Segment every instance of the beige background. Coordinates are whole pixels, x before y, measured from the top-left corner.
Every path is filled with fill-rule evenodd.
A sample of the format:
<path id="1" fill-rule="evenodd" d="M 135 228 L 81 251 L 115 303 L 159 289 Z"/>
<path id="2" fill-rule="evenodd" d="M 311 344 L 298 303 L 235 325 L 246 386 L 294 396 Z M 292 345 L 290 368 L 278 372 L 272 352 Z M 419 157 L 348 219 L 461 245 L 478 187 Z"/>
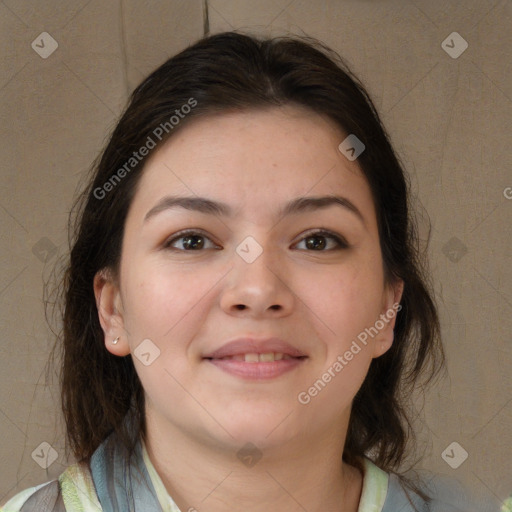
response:
<path id="1" fill-rule="evenodd" d="M 263 34 L 306 33 L 319 38 L 340 52 L 368 87 L 399 154 L 412 177 L 413 188 L 432 221 L 431 259 L 448 359 L 448 377 L 431 390 L 426 401 L 421 437 L 426 453 L 422 467 L 456 477 L 470 487 L 489 491 L 498 504 L 512 489 L 512 293 L 511 252 L 512 184 L 510 140 L 512 105 L 511 57 L 512 41 L 512 1 L 504 0 L 433 1 L 291 0 L 232 0 L 184 1 L 87 0 L 61 1 L 5 0 L 0 2 L 0 63 L 1 131 L 0 220 L 1 224 L 0 317 L 1 327 L 0 368 L 0 503 L 24 488 L 56 478 L 70 462 L 65 459 L 56 380 L 46 383 L 45 364 L 53 340 L 44 320 L 41 285 L 59 258 L 65 256 L 67 215 L 75 189 L 114 125 L 132 88 L 147 74 L 173 54 L 202 36 L 206 27 L 212 33 L 235 28 Z M 454 440 L 469 453 L 467 460 L 454 470 L 440 456 Z M 454 60 L 440 45 L 455 30 L 468 42 L 467 50 Z M 58 49 L 45 60 L 30 46 L 46 31 L 58 42 Z M 57 460 L 45 470 L 35 463 L 43 441 L 57 451 Z"/>

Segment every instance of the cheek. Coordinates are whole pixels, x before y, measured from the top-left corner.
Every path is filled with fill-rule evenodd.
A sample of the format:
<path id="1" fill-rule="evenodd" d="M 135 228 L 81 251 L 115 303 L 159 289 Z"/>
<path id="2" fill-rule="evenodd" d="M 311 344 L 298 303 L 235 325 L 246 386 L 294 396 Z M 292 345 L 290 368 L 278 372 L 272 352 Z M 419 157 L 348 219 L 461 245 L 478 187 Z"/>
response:
<path id="1" fill-rule="evenodd" d="M 302 283 L 300 294 L 306 304 L 324 325 L 326 332 L 336 340 L 338 345 L 343 346 L 366 327 L 374 323 L 380 312 L 381 301 L 383 288 L 381 284 L 382 276 L 376 269 L 375 264 L 366 264 L 362 260 L 346 266 L 334 268 L 328 272 L 318 273 L 313 277 L 305 278 L 298 281 Z"/>
<path id="2" fill-rule="evenodd" d="M 135 367 L 148 399 L 156 404 L 158 408 L 164 408 L 171 395 L 174 404 L 178 409 L 188 403 L 189 398 L 183 387 L 190 389 L 187 356 L 187 346 L 196 334 L 199 322 L 198 316 L 203 315 L 208 306 L 209 292 L 213 293 L 212 287 L 219 280 L 206 271 L 201 273 L 171 270 L 169 265 L 139 266 L 137 271 L 130 269 L 126 274 L 126 288 L 127 308 L 125 308 L 125 318 Z M 142 341 L 148 339 L 153 343 L 144 351 L 151 353 L 152 362 L 147 366 L 136 355 Z"/>
<path id="3" fill-rule="evenodd" d="M 125 313 L 127 318 L 131 321 L 133 329 L 140 332 L 142 328 L 153 332 L 155 336 L 161 337 L 180 324 L 189 314 L 193 315 L 198 305 L 207 298 L 208 292 L 216 282 L 215 278 L 206 272 L 202 273 L 172 270 L 164 265 L 148 265 L 127 273 L 126 287 L 127 306 Z"/>

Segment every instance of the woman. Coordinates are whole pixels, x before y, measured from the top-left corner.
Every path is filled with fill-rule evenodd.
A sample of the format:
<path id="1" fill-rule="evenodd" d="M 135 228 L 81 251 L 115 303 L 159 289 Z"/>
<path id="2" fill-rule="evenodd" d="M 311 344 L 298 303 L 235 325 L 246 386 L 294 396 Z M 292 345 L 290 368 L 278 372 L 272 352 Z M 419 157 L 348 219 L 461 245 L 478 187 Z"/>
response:
<path id="1" fill-rule="evenodd" d="M 2 511 L 217 511 L 246 510 L 381 512 L 448 509 L 447 499 L 453 499 L 450 510 L 469 510 L 461 497 L 440 496 L 442 488 L 407 479 L 397 473 L 411 439 L 407 400 L 415 386 L 434 377 L 443 361 L 436 308 L 430 291 L 409 210 L 407 181 L 368 94 L 333 51 L 312 40 L 285 38 L 261 41 L 235 32 L 206 37 L 166 62 L 136 88 L 80 200 L 74 239 L 64 283 L 62 399 L 69 444 L 78 462 L 52 482 L 23 491 L 7 503 Z"/>

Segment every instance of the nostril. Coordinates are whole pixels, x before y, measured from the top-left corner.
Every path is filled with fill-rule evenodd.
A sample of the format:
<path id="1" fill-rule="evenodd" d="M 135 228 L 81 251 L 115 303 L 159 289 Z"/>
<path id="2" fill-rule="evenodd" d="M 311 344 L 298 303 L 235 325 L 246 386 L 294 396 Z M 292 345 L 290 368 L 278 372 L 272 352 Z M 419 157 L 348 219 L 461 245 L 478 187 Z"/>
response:
<path id="1" fill-rule="evenodd" d="M 248 307 L 247 306 L 243 304 L 239 304 L 235 306 L 236 309 L 240 310 L 244 310 Z M 283 307 L 280 305 L 273 305 L 269 307 L 269 309 L 278 310 L 279 310 Z"/>

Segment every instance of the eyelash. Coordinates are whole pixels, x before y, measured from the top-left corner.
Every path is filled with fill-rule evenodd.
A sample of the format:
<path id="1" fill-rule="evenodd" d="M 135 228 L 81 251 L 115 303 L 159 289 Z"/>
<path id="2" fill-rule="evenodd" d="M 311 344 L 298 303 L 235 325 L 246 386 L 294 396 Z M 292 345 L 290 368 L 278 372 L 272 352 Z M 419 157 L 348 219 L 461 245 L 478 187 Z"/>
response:
<path id="1" fill-rule="evenodd" d="M 313 231 L 307 232 L 297 243 L 301 242 L 308 238 L 315 237 L 320 237 L 329 238 L 335 241 L 337 245 L 337 248 L 332 249 L 313 251 L 306 250 L 306 252 L 329 252 L 337 250 L 346 249 L 350 247 L 344 238 L 326 229 L 321 228 Z M 210 238 L 200 230 L 186 230 L 176 234 L 174 237 L 165 242 L 163 248 L 176 251 L 187 252 L 201 252 L 201 250 L 193 250 L 179 249 L 171 247 L 171 244 L 176 241 L 191 235 L 199 235 L 209 240 L 214 243 Z"/>

